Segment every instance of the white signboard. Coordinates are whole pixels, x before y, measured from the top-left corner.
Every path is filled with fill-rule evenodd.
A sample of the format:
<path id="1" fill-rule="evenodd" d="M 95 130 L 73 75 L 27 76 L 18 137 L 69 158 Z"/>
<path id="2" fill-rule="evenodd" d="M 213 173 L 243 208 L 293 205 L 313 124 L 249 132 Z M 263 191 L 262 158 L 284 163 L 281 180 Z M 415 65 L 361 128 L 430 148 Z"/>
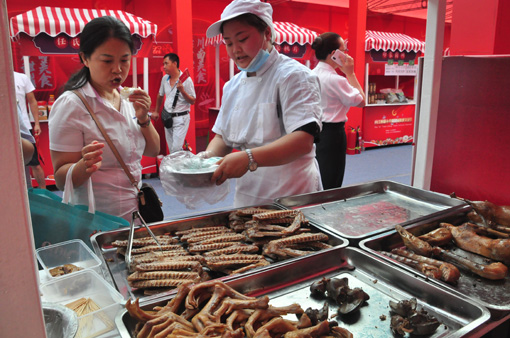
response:
<path id="1" fill-rule="evenodd" d="M 394 65 L 385 64 L 385 75 L 388 76 L 404 75 L 405 76 L 417 76 L 418 68 L 418 66 L 416 65 L 402 64 L 404 65 L 392 64 Z"/>

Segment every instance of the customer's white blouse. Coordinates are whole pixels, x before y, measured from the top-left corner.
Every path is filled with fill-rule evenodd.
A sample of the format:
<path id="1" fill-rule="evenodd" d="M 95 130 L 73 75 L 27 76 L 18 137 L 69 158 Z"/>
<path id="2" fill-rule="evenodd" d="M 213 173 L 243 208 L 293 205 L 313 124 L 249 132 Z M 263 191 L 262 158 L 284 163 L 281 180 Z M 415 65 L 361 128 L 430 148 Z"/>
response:
<path id="1" fill-rule="evenodd" d="M 137 209 L 137 191 L 132 185 L 83 103 L 74 93 L 66 90 L 55 102 L 49 117 L 49 128 L 50 150 L 62 152 L 80 152 L 84 146 L 96 140 L 105 144 L 103 151 L 103 159 L 99 171 L 92 174 L 92 180 L 96 206 L 96 210 L 131 220 L 131 213 Z M 146 143 L 136 119 L 133 104 L 126 99 L 121 100 L 120 113 L 108 102 L 103 100 L 88 82 L 86 85 L 79 89 L 86 99 L 119 152 L 134 178 L 141 184 L 141 159 Z M 74 190 L 79 204 L 88 205 L 87 193 L 85 185 Z"/>

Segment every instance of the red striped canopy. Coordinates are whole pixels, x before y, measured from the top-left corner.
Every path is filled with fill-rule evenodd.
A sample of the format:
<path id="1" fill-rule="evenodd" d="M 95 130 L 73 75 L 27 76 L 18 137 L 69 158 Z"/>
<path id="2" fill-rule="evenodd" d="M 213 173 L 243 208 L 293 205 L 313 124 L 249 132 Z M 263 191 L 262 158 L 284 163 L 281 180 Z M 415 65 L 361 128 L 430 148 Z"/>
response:
<path id="1" fill-rule="evenodd" d="M 410 51 L 419 52 L 424 52 L 425 48 L 425 42 L 407 35 L 399 33 L 394 33 L 382 32 L 367 30 L 365 34 L 365 51 L 369 51 L 372 49 L 376 50 L 395 51 L 403 51 L 412 52 Z"/>
<path id="2" fill-rule="evenodd" d="M 275 43 L 280 44 L 284 42 L 288 43 L 290 45 L 297 43 L 301 45 L 312 44 L 315 38 L 318 34 L 313 31 L 299 26 L 293 23 L 285 22 L 273 22 L 276 34 Z M 223 43 L 223 39 L 221 34 L 211 38 L 206 38 L 206 46 L 211 45 L 217 45 Z"/>
<path id="3" fill-rule="evenodd" d="M 11 37 L 15 38 L 18 34 L 22 32 L 34 37 L 41 33 L 45 33 L 53 37 L 61 33 L 65 33 L 71 37 L 77 36 L 88 22 L 96 17 L 107 16 L 112 16 L 117 18 L 124 22 L 128 27 L 132 34 L 136 34 L 144 38 L 151 36 L 156 36 L 157 30 L 157 25 L 134 15 L 120 10 L 105 10 L 83 9 L 51 7 L 41 6 L 34 9 L 11 18 L 10 21 L 10 27 Z"/>

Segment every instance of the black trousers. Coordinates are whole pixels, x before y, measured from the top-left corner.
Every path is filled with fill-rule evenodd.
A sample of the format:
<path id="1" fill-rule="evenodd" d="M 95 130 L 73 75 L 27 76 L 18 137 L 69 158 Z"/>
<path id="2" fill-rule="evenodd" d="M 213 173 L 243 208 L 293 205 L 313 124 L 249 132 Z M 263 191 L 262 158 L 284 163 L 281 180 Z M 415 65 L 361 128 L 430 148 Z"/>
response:
<path id="1" fill-rule="evenodd" d="M 338 188 L 342 186 L 344 176 L 346 159 L 346 141 L 345 122 L 338 123 L 323 123 L 323 127 L 320 136 L 320 140 L 317 144 L 316 149 L 316 157 L 318 161 L 322 181 L 324 189 L 329 189 Z"/>

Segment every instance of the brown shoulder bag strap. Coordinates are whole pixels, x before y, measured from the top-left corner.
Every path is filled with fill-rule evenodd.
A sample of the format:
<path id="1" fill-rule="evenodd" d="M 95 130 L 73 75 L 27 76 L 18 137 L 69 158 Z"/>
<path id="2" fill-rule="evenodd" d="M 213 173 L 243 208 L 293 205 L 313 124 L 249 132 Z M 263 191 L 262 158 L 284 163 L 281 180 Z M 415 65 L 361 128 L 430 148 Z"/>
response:
<path id="1" fill-rule="evenodd" d="M 127 167 L 125 163 L 121 157 L 117 149 L 107 134 L 102 125 L 97 118 L 86 99 L 83 96 L 78 90 L 71 91 L 78 96 L 83 103 L 93 119 L 115 156 L 118 161 L 129 179 L 131 183 L 138 191 L 140 194 L 140 190 L 138 187 L 138 182 L 134 178 Z"/>

